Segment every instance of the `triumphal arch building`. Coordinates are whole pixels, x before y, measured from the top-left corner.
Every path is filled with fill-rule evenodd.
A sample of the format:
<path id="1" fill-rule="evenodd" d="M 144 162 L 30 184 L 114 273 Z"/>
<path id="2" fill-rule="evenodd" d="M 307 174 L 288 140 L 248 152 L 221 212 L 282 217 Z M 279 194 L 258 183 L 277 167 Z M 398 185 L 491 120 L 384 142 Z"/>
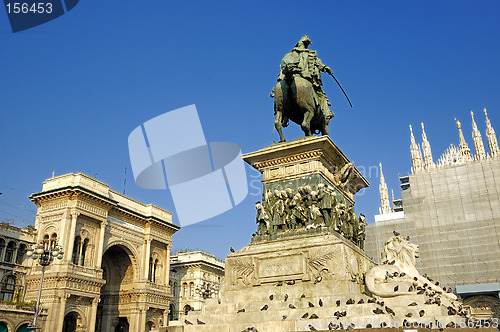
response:
<path id="1" fill-rule="evenodd" d="M 48 310 L 49 314 L 45 327 L 45 331 L 135 331 L 139 332 L 157 330 L 167 322 L 169 303 L 172 297 L 169 285 L 169 266 L 172 235 L 180 228 L 172 223 L 171 213 L 158 207 L 141 203 L 110 189 L 109 185 L 81 173 L 72 173 L 45 180 L 42 191 L 29 197 L 38 207 L 35 226 L 38 232 L 36 242 L 58 243 L 64 250 L 63 260 L 55 260 L 46 268 L 41 299 L 42 307 Z M 36 262 L 27 280 L 26 301 L 36 300 L 42 268 Z"/>

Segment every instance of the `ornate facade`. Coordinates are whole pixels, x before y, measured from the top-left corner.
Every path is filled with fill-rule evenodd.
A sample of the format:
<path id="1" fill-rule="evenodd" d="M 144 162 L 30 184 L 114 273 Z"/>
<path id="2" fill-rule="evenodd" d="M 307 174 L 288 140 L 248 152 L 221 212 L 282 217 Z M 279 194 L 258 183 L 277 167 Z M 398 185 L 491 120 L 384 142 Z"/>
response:
<path id="1" fill-rule="evenodd" d="M 34 308 L 33 303 L 28 303 L 24 301 L 26 279 L 31 267 L 31 260 L 27 259 L 26 254 L 27 248 L 32 244 L 35 234 L 35 229 L 32 227 L 25 229 L 16 228 L 5 223 L 0 223 L 0 331 L 23 331 L 28 324 L 32 322 L 34 313 Z M 41 316 L 39 321 L 41 326 L 44 327 L 46 316 L 46 311 L 42 311 Z"/>
<path id="2" fill-rule="evenodd" d="M 58 243 L 65 252 L 63 260 L 56 260 L 46 268 L 42 296 L 42 306 L 48 313 L 45 330 L 50 331 L 103 331 L 154 331 L 166 325 L 169 305 L 172 295 L 169 285 L 170 252 L 172 235 L 180 228 L 172 224 L 171 213 L 155 206 L 141 203 L 110 189 L 108 185 L 81 173 L 72 173 L 45 180 L 42 191 L 29 197 L 38 207 L 35 225 L 37 232 L 35 243 L 45 242 Z M 36 300 L 42 267 L 35 263 L 26 282 L 26 301 Z"/>
<path id="3" fill-rule="evenodd" d="M 168 325 L 175 325 L 175 321 L 182 321 L 189 311 L 200 311 L 208 299 L 217 297 L 221 282 L 224 276 L 224 271 L 225 265 L 223 261 L 219 260 L 212 255 L 201 251 L 191 251 L 189 252 L 179 252 L 171 256 L 170 264 L 171 268 L 170 273 L 170 284 L 173 296 L 170 306 L 169 320 L 172 322 Z"/>

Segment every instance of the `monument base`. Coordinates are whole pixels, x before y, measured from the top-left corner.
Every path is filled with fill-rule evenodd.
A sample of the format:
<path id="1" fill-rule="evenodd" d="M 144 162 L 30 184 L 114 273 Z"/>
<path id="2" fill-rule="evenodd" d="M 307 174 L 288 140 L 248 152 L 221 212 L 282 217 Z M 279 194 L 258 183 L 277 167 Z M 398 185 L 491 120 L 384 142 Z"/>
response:
<path id="1" fill-rule="evenodd" d="M 256 331 L 262 332 L 297 331 L 311 331 L 311 326 L 317 330 L 358 328 L 402 327 L 405 323 L 413 329 L 437 328 L 455 325 L 459 327 L 462 317 L 455 315 L 449 315 L 446 305 L 425 304 L 429 297 L 424 294 L 418 295 L 403 295 L 391 298 L 375 298 L 365 290 L 363 275 L 376 264 L 363 251 L 331 230 L 324 229 L 315 234 L 304 234 L 263 242 L 252 243 L 227 257 L 225 280 L 220 292 L 219 298 L 209 299 L 201 312 L 191 311 L 186 317 L 182 327 L 168 327 L 166 331 L 227 332 Z"/>

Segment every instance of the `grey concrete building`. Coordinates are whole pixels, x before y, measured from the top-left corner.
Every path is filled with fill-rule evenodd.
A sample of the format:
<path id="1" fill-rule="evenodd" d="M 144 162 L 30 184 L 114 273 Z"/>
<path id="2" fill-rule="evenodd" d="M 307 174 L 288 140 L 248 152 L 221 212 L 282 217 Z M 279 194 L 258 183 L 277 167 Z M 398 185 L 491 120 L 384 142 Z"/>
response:
<path id="1" fill-rule="evenodd" d="M 471 154 L 462 132 L 461 124 L 457 121 L 459 132 L 460 144 L 457 148 L 452 145 L 434 164 L 428 141 L 423 131 L 424 160 L 411 132 L 412 175 L 400 177 L 402 200 L 393 201 L 393 209 L 375 216 L 375 222 L 367 227 L 366 252 L 376 260 L 379 260 L 379 253 L 385 242 L 394 231 L 410 236 L 413 242 L 418 244 L 420 249 L 419 269 L 446 287 L 451 287 L 469 303 L 479 307 L 490 306 L 498 318 L 500 314 L 500 160 L 496 137 L 485 111 L 489 154 L 485 153 L 481 137 L 473 118 L 472 123 L 475 155 Z M 388 204 L 384 201 L 388 195 L 381 192 L 382 207 Z"/>

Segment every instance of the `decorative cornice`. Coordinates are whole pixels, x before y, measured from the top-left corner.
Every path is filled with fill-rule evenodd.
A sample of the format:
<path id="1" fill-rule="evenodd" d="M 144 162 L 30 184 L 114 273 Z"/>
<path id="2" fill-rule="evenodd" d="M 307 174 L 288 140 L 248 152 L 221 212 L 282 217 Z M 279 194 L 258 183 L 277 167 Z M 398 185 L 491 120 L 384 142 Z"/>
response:
<path id="1" fill-rule="evenodd" d="M 290 163 L 294 163 L 294 162 L 302 160 L 318 159 L 325 153 L 320 149 L 315 150 L 301 153 L 299 153 L 294 155 L 282 157 L 255 163 L 254 166 L 256 168 L 260 171 L 268 167 L 285 164 Z"/>

